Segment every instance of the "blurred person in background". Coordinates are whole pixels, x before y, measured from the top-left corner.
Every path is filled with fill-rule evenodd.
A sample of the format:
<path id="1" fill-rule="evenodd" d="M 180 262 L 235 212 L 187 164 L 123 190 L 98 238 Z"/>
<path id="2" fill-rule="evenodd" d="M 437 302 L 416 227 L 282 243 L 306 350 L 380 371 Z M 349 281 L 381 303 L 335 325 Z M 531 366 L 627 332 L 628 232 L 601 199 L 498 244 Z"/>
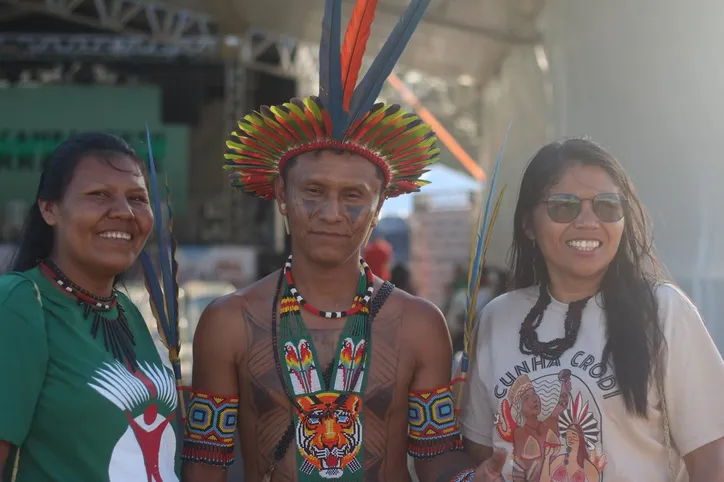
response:
<path id="1" fill-rule="evenodd" d="M 462 264 L 456 264 L 453 273 L 452 278 L 446 287 L 444 301 L 441 309 L 444 313 L 448 313 L 454 296 L 461 290 L 466 290 L 468 283 L 468 267 Z"/>
<path id="2" fill-rule="evenodd" d="M 175 412 L 177 400 L 173 371 L 164 367 L 145 322 L 135 305 L 116 288 L 121 275 L 135 262 L 148 237 L 154 221 L 148 195 L 143 162 L 121 138 L 101 133 L 82 133 L 67 140 L 55 150 L 41 175 L 35 201 L 27 218 L 11 272 L 0 277 L 0 384 L 4 390 L 0 402 L 0 470 L 4 465 L 3 480 L 22 482 L 56 481 L 178 480 Z"/>
<path id="3" fill-rule="evenodd" d="M 454 292 L 445 315 L 453 345 L 453 353 L 463 350 L 464 338 L 464 329 L 466 316 L 467 302 L 467 279 L 464 286 L 459 285 L 456 291 Z M 481 311 L 489 301 L 493 299 L 497 294 L 497 284 L 495 278 L 496 272 L 491 268 L 484 265 L 481 275 L 481 280 L 476 305 L 477 311 Z"/>
<path id="4" fill-rule="evenodd" d="M 391 282 L 395 287 L 404 291 L 412 295 L 416 294 L 414 287 L 412 284 L 411 276 L 410 272 L 404 263 L 397 263 L 392 270 L 391 275 Z"/>
<path id="5" fill-rule="evenodd" d="M 393 257 L 393 249 L 390 243 L 384 237 L 380 232 L 373 231 L 370 238 L 370 241 L 363 250 L 363 257 L 366 261 L 375 275 L 386 281 L 390 281 L 392 275 L 391 268 Z"/>
<path id="6" fill-rule="evenodd" d="M 373 14 L 362 0 L 354 7 L 340 58 L 340 1 L 326 2 L 320 60 L 320 96 L 298 99 L 245 116 L 228 141 L 227 163 L 235 188 L 275 202 L 291 237 L 291 255 L 282 268 L 244 290 L 213 302 L 202 315 L 194 340 L 193 386 L 183 453 L 185 482 L 210 482 L 226 480 L 226 467 L 233 463 L 234 433 L 239 427 L 246 482 L 339 480 L 344 482 L 379 481 L 410 482 L 406 454 L 413 456 L 420 481 L 492 481 L 499 477 L 502 453 L 477 468 L 463 451 L 450 388 L 452 355 L 444 317 L 433 304 L 397 289 L 374 273 L 359 253 L 375 225 L 385 199 L 419 190 L 426 182 L 419 177 L 440 155 L 433 132 L 416 115 L 404 112 L 399 105 L 374 104 L 382 87 L 427 3 L 413 0 L 377 58 L 355 91 L 356 79 L 364 51 L 353 32 L 368 31 Z M 346 72 L 343 88 L 340 61 Z"/>
<path id="7" fill-rule="evenodd" d="M 508 291 L 508 274 L 506 270 L 500 269 L 496 272 L 497 277 L 497 281 L 495 291 L 493 297 L 493 299 L 503 294 Z"/>
<path id="8" fill-rule="evenodd" d="M 533 157 L 523 176 L 514 219 L 514 238 L 511 250 L 512 291 L 486 305 L 476 330 L 477 345 L 465 393 L 461 420 L 468 452 L 482 462 L 497 448 L 507 448 L 513 456 L 502 472 L 507 481 L 724 481 L 724 412 L 720 411 L 724 394 L 724 363 L 691 301 L 662 275 L 653 248 L 648 218 L 629 177 L 614 156 L 590 140 L 575 138 L 547 144 Z"/>

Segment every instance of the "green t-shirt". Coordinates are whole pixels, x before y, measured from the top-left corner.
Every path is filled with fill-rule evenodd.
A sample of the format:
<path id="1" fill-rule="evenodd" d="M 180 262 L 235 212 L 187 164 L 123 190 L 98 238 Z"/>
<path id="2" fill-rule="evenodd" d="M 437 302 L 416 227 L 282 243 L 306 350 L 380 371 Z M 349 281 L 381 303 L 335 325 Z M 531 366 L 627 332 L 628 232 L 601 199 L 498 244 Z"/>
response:
<path id="1" fill-rule="evenodd" d="M 0 276 L 0 439 L 21 447 L 16 482 L 178 481 L 180 464 L 176 449 L 177 433 L 176 407 L 178 401 L 172 371 L 163 365 L 144 320 L 138 310 L 126 296 L 119 294 L 119 302 L 123 307 L 136 344 L 135 351 L 140 367 L 134 374 L 105 350 L 102 332 L 94 339 L 91 333 L 92 315 L 86 319 L 76 301 L 59 290 L 35 268 L 23 273 L 11 273 Z M 14 449 L 7 459 L 3 480 L 9 481 L 15 460 Z M 113 321 L 117 315 L 115 308 L 105 316 Z"/>

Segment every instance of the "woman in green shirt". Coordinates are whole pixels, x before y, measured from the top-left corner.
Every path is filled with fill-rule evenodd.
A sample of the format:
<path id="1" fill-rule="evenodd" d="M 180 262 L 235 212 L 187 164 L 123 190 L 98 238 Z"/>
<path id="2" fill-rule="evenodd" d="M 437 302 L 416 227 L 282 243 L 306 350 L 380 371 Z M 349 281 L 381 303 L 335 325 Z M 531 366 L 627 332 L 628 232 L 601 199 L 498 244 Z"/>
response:
<path id="1" fill-rule="evenodd" d="M 175 410 L 178 403 L 173 375 L 162 363 L 143 318 L 131 301 L 115 288 L 121 274 L 131 267 L 143 248 L 153 224 L 143 162 L 121 138 L 101 133 L 83 133 L 70 138 L 54 151 L 40 179 L 35 202 L 26 221 L 25 230 L 10 273 L 0 276 L 0 421 L 0 468 L 4 481 L 28 482 L 127 481 L 178 481 Z"/>

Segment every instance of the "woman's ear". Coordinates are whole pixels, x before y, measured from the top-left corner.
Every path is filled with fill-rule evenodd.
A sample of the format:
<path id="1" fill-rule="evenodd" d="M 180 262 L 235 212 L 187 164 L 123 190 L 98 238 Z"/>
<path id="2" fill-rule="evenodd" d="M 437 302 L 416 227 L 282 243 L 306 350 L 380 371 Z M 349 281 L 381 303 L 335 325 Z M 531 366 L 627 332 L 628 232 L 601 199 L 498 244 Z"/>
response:
<path id="1" fill-rule="evenodd" d="M 530 215 L 526 215 L 523 219 L 523 229 L 526 235 L 531 241 L 535 241 L 536 238 L 535 231 L 532 219 Z"/>
<path id="2" fill-rule="evenodd" d="M 55 202 L 51 201 L 38 200 L 37 202 L 41 215 L 45 221 L 49 226 L 56 226 L 58 217 L 57 210 L 57 205 Z"/>

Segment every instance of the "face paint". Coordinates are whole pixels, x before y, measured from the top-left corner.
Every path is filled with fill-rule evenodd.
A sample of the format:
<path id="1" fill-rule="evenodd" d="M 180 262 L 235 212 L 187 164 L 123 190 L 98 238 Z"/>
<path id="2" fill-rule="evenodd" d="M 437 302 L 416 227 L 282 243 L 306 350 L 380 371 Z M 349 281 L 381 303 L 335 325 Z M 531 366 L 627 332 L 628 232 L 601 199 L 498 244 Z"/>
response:
<path id="1" fill-rule="evenodd" d="M 345 204 L 345 209 L 347 213 L 352 224 L 356 223 L 363 209 L 363 206 L 355 205 L 349 205 Z"/>
<path id="2" fill-rule="evenodd" d="M 308 215 L 310 215 L 316 211 L 317 211 L 320 203 L 316 200 L 302 200 L 303 205 L 305 210 Z"/>

